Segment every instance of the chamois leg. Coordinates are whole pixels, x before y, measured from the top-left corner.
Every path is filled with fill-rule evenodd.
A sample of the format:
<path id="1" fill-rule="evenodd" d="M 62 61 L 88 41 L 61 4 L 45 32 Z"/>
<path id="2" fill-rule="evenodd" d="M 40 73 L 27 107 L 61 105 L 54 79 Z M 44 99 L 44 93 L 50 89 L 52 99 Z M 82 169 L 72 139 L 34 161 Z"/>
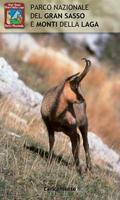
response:
<path id="1" fill-rule="evenodd" d="M 76 124 L 72 124 L 74 125 L 70 124 L 72 125 L 66 126 L 63 128 L 63 132 L 68 136 L 69 136 L 71 142 L 72 148 L 72 152 L 74 159 L 76 167 L 77 172 L 81 175 L 81 169 L 79 157 L 80 147 L 80 137 L 78 133 L 77 132 L 77 128 Z"/>
<path id="2" fill-rule="evenodd" d="M 89 146 L 87 134 L 88 132 L 88 125 L 86 124 L 84 125 L 79 127 L 82 135 L 83 140 L 83 144 L 85 152 L 86 160 L 86 169 L 88 170 L 89 168 L 90 172 L 92 170 L 91 157 L 90 159 Z"/>
<path id="3" fill-rule="evenodd" d="M 76 168 L 78 173 L 81 174 L 81 170 L 79 158 L 80 144 L 80 137 L 78 133 L 72 133 L 74 134 L 70 136 L 70 138 L 72 146 L 72 151 L 75 162 Z"/>
<path id="4" fill-rule="evenodd" d="M 54 130 L 46 123 L 47 128 L 48 132 L 49 144 L 49 157 L 51 163 L 52 160 L 53 147 L 54 145 L 55 139 Z"/>
<path id="5" fill-rule="evenodd" d="M 74 158 L 77 171 L 81 174 L 81 170 L 79 158 L 80 144 L 80 139 L 79 134 L 75 133 L 77 134 L 74 134 L 74 138 L 73 136 L 69 139 L 71 139 L 72 149 L 73 156 Z"/>
<path id="6" fill-rule="evenodd" d="M 48 133 L 49 141 L 49 165 L 52 161 L 53 151 L 53 148 L 55 140 L 54 131 L 50 130 Z"/>
<path id="7" fill-rule="evenodd" d="M 49 131 L 48 135 L 49 139 L 49 151 L 50 155 L 53 149 L 53 147 L 55 140 L 54 131 Z"/>

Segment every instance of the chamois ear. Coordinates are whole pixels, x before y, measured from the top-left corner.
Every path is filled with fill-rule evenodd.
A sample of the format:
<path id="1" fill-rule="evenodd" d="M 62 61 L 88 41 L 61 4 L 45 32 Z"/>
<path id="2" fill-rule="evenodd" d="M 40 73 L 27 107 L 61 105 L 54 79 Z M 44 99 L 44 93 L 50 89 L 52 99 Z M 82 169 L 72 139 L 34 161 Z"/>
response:
<path id="1" fill-rule="evenodd" d="M 66 78 L 65 81 L 65 82 L 70 81 L 72 81 L 77 78 L 78 75 L 80 75 L 80 72 L 77 73 L 71 76 Z"/>

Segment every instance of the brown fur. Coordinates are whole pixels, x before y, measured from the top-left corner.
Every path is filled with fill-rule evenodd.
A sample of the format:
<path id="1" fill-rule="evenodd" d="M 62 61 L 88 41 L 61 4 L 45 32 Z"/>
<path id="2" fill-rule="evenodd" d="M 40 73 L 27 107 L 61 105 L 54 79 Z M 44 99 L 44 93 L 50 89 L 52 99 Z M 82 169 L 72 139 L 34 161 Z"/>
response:
<path id="1" fill-rule="evenodd" d="M 82 135 L 83 141 L 83 145 L 85 150 L 86 158 L 87 169 L 91 170 L 91 163 L 89 151 L 89 146 L 87 137 L 88 127 L 88 122 L 86 112 L 86 103 L 80 89 L 80 83 L 81 81 L 85 76 L 88 72 L 88 71 L 91 64 L 90 60 L 84 59 L 86 61 L 86 65 L 84 70 L 81 74 L 79 73 L 69 77 L 63 82 L 59 85 L 51 89 L 45 94 L 42 102 L 41 111 L 42 117 L 47 127 L 48 132 L 50 149 L 50 153 L 51 153 L 54 143 L 55 138 L 54 137 L 54 132 L 57 131 L 61 131 L 63 132 L 70 137 L 71 142 L 72 146 L 72 151 L 74 158 L 76 166 L 78 172 L 81 173 L 81 169 L 79 159 L 79 158 L 80 137 L 77 131 L 78 127 Z"/>

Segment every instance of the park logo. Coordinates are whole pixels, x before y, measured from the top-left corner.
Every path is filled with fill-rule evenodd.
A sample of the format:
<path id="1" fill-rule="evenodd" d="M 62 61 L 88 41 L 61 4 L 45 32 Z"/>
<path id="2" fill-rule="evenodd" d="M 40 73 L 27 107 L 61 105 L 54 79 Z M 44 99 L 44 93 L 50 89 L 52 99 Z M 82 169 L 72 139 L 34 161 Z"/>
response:
<path id="1" fill-rule="evenodd" d="M 25 11 L 25 7 L 23 3 L 5 3 L 4 6 L 5 20 L 4 24 L 5 28 L 24 28 L 25 24 L 24 25 L 25 21 L 25 13 L 24 15 Z"/>

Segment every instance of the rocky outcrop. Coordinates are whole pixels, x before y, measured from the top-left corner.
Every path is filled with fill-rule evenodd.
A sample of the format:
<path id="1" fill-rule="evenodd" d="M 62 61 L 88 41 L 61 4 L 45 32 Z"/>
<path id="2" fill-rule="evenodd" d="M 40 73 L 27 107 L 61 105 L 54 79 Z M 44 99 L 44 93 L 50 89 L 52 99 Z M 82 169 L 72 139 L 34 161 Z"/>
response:
<path id="1" fill-rule="evenodd" d="M 34 92 L 23 83 L 24 82 L 19 79 L 19 76 L 5 60 L 4 58 L 0 58 L 0 91 L 2 96 L 2 94 L 6 95 L 10 95 L 13 96 L 16 101 L 19 101 L 23 103 L 23 104 L 30 105 L 32 107 L 36 106 L 34 105 L 39 105 L 40 102 L 43 96 L 36 92 Z"/>
<path id="2" fill-rule="evenodd" d="M 107 146 L 107 145 L 103 143 L 101 139 L 93 133 L 91 132 L 89 132 L 89 143 L 91 151 L 92 156 L 94 163 L 102 165 L 104 167 L 106 167 L 111 170 L 118 172 L 120 175 L 120 155 L 118 154 Z"/>
<path id="3" fill-rule="evenodd" d="M 20 131 L 24 133 L 28 132 L 30 135 L 30 128 L 32 125 L 32 121 L 37 120 L 41 120 L 40 113 L 40 104 L 42 99 L 42 95 L 38 93 L 33 91 L 24 84 L 19 78 L 19 76 L 5 60 L 4 58 L 0 58 L 0 118 L 5 124 L 7 126 L 12 130 L 16 131 Z"/>

